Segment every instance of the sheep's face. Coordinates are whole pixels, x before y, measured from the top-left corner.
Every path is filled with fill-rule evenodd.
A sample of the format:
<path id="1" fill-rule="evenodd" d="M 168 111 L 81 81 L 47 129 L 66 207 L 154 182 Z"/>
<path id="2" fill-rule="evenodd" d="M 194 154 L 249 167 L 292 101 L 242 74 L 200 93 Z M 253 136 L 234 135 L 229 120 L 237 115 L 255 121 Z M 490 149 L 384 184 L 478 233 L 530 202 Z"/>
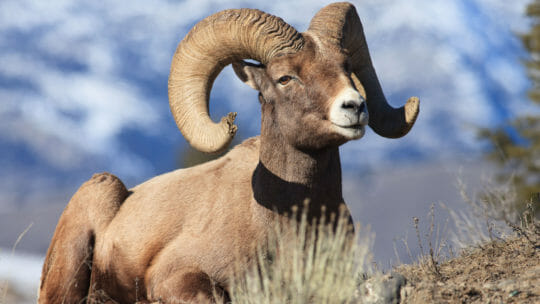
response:
<path id="1" fill-rule="evenodd" d="M 367 107 L 365 103 L 365 94 L 363 88 L 356 88 L 351 79 L 349 63 L 346 56 L 341 50 L 319 44 L 311 39 L 307 39 L 302 51 L 294 54 L 275 57 L 267 66 L 262 66 L 245 63 L 237 63 L 233 66 L 239 78 L 260 92 L 260 100 L 262 108 L 262 134 L 268 133 L 270 127 L 273 132 L 277 132 L 292 145 L 301 149 L 319 149 L 331 146 L 341 145 L 349 140 L 361 138 L 364 134 L 368 119 Z"/>

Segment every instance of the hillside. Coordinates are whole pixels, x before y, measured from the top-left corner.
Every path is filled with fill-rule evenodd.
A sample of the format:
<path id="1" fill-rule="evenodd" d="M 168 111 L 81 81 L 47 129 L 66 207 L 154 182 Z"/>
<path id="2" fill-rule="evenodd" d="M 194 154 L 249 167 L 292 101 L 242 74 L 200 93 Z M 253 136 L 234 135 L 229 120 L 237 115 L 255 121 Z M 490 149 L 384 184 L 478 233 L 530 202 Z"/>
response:
<path id="1" fill-rule="evenodd" d="M 405 276 L 407 283 L 400 293 L 402 297 L 400 303 L 540 303 L 540 231 L 538 226 L 536 232 L 504 240 L 495 240 L 477 247 L 466 250 L 458 257 L 449 260 L 435 267 L 430 264 L 429 260 L 413 265 L 405 265 L 398 267 L 397 271 Z"/>

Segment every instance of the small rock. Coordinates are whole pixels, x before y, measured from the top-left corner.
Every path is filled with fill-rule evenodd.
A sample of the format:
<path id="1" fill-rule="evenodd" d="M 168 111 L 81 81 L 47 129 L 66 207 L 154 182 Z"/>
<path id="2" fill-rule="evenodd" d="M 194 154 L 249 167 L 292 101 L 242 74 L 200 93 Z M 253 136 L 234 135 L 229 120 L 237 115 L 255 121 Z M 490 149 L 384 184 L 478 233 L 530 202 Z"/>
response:
<path id="1" fill-rule="evenodd" d="M 483 288 L 487 290 L 497 290 L 499 289 L 495 284 L 491 282 L 486 282 L 488 283 L 483 284 Z"/>
<path id="2" fill-rule="evenodd" d="M 414 292 L 414 288 L 411 286 L 405 286 L 401 288 L 400 293 L 400 300 L 402 301 L 408 298 Z"/>
<path id="3" fill-rule="evenodd" d="M 398 304 L 400 299 L 400 288 L 405 285 L 406 281 L 405 277 L 397 273 L 386 274 L 373 277 L 364 282 L 360 287 L 360 299 L 359 303 L 370 304 Z"/>
<path id="4" fill-rule="evenodd" d="M 498 288 L 508 293 L 509 293 L 515 289 L 516 281 L 511 279 L 507 279 L 499 282 L 497 285 Z"/>

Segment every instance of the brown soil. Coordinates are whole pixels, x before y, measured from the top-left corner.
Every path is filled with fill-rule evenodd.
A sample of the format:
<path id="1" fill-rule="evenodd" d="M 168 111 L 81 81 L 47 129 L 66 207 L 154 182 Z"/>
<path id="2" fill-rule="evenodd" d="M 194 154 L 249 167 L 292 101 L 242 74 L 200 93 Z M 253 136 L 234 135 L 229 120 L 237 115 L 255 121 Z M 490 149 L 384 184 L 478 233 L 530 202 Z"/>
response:
<path id="1" fill-rule="evenodd" d="M 401 303 L 540 303 L 540 227 L 536 227 L 534 231 L 529 231 L 521 236 L 506 240 L 499 240 L 465 251 L 459 256 L 435 266 L 429 257 L 422 262 L 412 265 L 401 265 L 395 270 L 407 278 L 407 284 L 401 291 Z"/>

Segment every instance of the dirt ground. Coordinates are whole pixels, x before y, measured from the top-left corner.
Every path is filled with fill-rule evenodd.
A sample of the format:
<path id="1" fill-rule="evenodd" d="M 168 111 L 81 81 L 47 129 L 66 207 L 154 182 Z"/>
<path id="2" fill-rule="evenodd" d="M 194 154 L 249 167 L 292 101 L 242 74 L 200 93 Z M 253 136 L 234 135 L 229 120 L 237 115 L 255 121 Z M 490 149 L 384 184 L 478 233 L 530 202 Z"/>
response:
<path id="1" fill-rule="evenodd" d="M 454 258 L 440 264 L 433 263 L 429 256 L 423 261 L 414 265 L 402 265 L 395 270 L 406 277 L 407 283 L 405 287 L 401 289 L 401 298 L 400 303 L 540 303 L 540 225 L 516 237 L 505 240 L 498 240 L 462 252 L 459 257 Z"/>

